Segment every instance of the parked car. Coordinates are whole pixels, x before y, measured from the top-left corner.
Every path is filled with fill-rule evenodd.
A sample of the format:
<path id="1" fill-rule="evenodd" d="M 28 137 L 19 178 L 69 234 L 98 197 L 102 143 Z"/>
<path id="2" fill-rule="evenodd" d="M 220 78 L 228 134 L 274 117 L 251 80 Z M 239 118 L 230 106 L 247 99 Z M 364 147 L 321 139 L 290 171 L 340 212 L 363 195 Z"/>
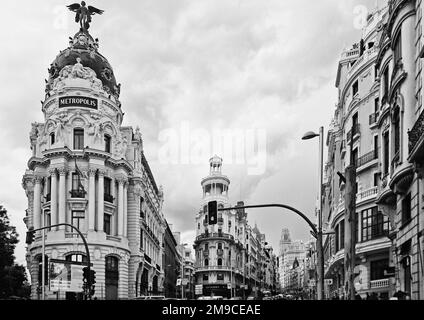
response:
<path id="1" fill-rule="evenodd" d="M 166 299 L 165 296 L 138 296 L 140 297 L 136 297 L 132 300 L 164 300 Z"/>

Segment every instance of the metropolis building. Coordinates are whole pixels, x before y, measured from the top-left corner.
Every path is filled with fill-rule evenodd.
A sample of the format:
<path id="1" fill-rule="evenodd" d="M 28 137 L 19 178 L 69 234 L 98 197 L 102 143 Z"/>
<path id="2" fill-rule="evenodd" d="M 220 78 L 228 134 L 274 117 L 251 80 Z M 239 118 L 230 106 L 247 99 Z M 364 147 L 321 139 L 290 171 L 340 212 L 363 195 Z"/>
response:
<path id="1" fill-rule="evenodd" d="M 95 297 L 99 299 L 127 299 L 143 294 L 163 292 L 164 275 L 162 268 L 162 241 L 166 224 L 162 213 L 163 193 L 157 186 L 143 152 L 143 140 L 139 129 L 122 126 L 123 112 L 119 98 L 120 89 L 111 66 L 105 57 L 98 52 L 99 44 L 86 30 L 81 29 L 69 42 L 69 46 L 58 54 L 51 65 L 45 91 L 46 95 L 41 104 L 45 122 L 32 124 L 30 135 L 32 155 L 28 162 L 28 167 L 23 178 L 23 184 L 28 200 L 27 214 L 24 220 L 28 229 L 52 225 L 45 233 L 45 260 L 53 259 L 81 262 L 87 261 L 86 252 L 80 237 L 68 226 L 52 226 L 61 223 L 72 224 L 84 234 L 88 243 L 91 262 L 96 273 Z M 34 242 L 27 247 L 26 259 L 31 279 L 31 299 L 41 299 L 42 271 L 42 233 L 38 230 Z M 80 292 L 57 292 L 49 290 L 48 273 L 46 262 L 46 299 L 76 299 L 80 297 Z"/>

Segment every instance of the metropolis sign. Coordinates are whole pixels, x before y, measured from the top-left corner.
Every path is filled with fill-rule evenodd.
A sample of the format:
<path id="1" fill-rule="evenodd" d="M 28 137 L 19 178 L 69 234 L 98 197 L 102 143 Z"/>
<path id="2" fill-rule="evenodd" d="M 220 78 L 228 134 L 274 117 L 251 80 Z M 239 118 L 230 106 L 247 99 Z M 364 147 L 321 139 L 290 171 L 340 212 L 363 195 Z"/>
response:
<path id="1" fill-rule="evenodd" d="M 88 97 L 74 96 L 68 96 L 60 98 L 59 99 L 59 108 L 70 107 L 85 107 L 95 109 L 99 108 L 98 107 L 98 101 L 99 100 Z"/>

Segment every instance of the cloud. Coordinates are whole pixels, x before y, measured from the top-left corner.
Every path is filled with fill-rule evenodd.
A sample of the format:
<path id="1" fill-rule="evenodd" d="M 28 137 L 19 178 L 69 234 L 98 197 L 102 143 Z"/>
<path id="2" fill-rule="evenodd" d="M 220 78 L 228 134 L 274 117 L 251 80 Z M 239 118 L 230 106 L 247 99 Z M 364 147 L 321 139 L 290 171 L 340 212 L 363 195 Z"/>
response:
<path id="1" fill-rule="evenodd" d="M 160 133 L 170 128 L 178 132 L 183 122 L 188 122 L 193 129 L 203 129 L 210 133 L 215 128 L 249 130 L 265 129 L 267 139 L 266 171 L 260 176 L 247 176 L 246 165 L 230 164 L 232 159 L 224 159 L 223 171 L 232 181 L 230 191 L 231 201 L 243 200 L 247 203 L 288 202 L 307 212 L 313 212 L 317 187 L 317 143 L 299 141 L 304 132 L 329 123 L 337 96 L 334 85 L 337 62 L 342 48 L 358 40 L 361 31 L 354 28 L 355 6 L 364 4 L 373 7 L 374 1 L 240 0 L 190 0 L 146 0 L 129 2 L 95 1 L 90 4 L 105 10 L 103 15 L 94 17 L 90 32 L 100 39 L 100 51 L 111 63 L 118 82 L 122 83 L 121 97 L 125 125 L 140 126 L 144 141 L 145 152 L 158 184 L 164 185 L 165 195 L 164 215 L 175 227 L 189 238 L 195 227 L 194 217 L 201 205 L 200 179 L 208 173 L 208 159 L 199 165 L 189 164 L 166 165 L 160 162 L 158 154 L 164 142 L 159 141 Z M 22 221 L 27 199 L 20 183 L 30 155 L 28 135 L 31 121 L 43 121 L 40 104 L 44 94 L 44 80 L 47 76 L 47 68 L 56 55 L 67 46 L 68 36 L 72 36 L 77 30 L 73 15 L 54 0 L 40 2 L 27 1 L 3 3 L 3 12 L 20 12 L 2 18 L 0 38 L 4 48 L 0 53 L 2 100 L 0 105 L 1 147 L 4 152 L 0 160 L 1 175 L 5 182 L 0 189 L 1 200 L 10 213 L 21 234 L 26 232 Z M 289 227 L 296 237 L 308 237 L 308 229 L 294 217 L 279 215 L 272 210 L 248 213 L 268 235 L 276 250 L 281 227 Z M 17 256 L 24 261 L 24 248 L 21 242 Z"/>

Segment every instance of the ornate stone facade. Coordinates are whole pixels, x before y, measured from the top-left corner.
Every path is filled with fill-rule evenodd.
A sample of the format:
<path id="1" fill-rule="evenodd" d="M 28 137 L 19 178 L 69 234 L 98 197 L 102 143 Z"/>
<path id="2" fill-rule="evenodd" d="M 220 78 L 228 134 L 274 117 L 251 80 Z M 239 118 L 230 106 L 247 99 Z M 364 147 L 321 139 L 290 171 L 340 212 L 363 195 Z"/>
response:
<path id="1" fill-rule="evenodd" d="M 74 224 L 84 235 L 88 243 L 91 262 L 96 273 L 95 297 L 99 299 L 128 299 L 144 293 L 161 292 L 163 283 L 162 256 L 162 244 L 165 222 L 162 212 L 163 193 L 157 186 L 143 152 L 143 145 L 140 130 L 122 126 L 123 114 L 119 99 L 120 85 L 116 83 L 112 69 L 107 61 L 98 51 L 99 43 L 86 32 L 80 31 L 72 39 L 68 48 L 61 52 L 49 68 L 49 78 L 46 82 L 46 96 L 42 104 L 44 123 L 33 123 L 30 134 L 30 141 L 32 152 L 22 183 L 28 199 L 27 216 L 25 220 L 27 227 L 37 228 L 63 223 Z M 69 226 L 54 226 L 45 234 L 45 252 L 47 259 L 86 261 L 86 253 L 82 241 Z M 27 263 L 31 278 L 33 299 L 40 299 L 42 239 L 39 231 L 34 242 L 27 247 Z M 52 292 L 46 285 L 46 299 L 76 299 L 80 292 Z M 142 279 L 143 271 L 148 273 L 147 279 Z"/>

